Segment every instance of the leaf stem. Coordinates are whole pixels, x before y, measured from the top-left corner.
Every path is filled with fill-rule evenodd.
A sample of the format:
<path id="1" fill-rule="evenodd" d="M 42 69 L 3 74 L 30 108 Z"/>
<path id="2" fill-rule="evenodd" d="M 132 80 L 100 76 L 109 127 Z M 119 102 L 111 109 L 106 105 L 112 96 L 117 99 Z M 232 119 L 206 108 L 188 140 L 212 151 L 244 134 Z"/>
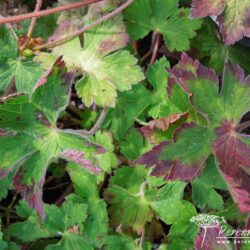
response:
<path id="1" fill-rule="evenodd" d="M 102 124 L 107 114 L 108 110 L 108 108 L 106 107 L 104 107 L 101 113 L 93 127 L 88 131 L 89 130 L 83 130 L 83 133 L 86 135 L 94 135 L 100 127 Z"/>
<path id="2" fill-rule="evenodd" d="M 9 225 L 10 224 L 10 220 L 11 216 L 10 214 L 13 206 L 17 198 L 17 195 L 15 195 L 12 200 L 8 207 L 7 206 L 6 213 L 6 224 Z"/>
<path id="3" fill-rule="evenodd" d="M 61 204 L 64 200 L 64 199 L 68 194 L 72 193 L 72 192 L 74 189 L 71 183 L 57 200 L 56 199 L 55 205 L 57 206 L 61 205 Z"/>
<path id="4" fill-rule="evenodd" d="M 161 37 L 160 33 L 157 33 L 154 41 L 153 50 L 150 62 L 150 64 L 153 64 L 155 62 L 157 55 L 157 54 L 159 47 L 161 39 Z"/>
<path id="5" fill-rule="evenodd" d="M 224 65 L 223 70 L 221 84 L 221 89 L 224 82 L 226 72 L 227 64 L 228 66 L 229 56 L 229 51 L 227 46 L 226 50 L 227 48 L 226 55 Z"/>
<path id="6" fill-rule="evenodd" d="M 44 10 L 36 12 L 29 13 L 15 16 L 11 16 L 0 19 L 0 24 L 10 23 L 22 21 L 26 19 L 30 19 L 34 17 L 41 17 L 53 14 L 60 12 L 78 8 L 89 5 L 90 4 L 102 1 L 104 0 L 86 0 L 84 1 L 80 1 L 78 2 L 65 5 L 56 7 L 51 9 Z"/>
<path id="7" fill-rule="evenodd" d="M 245 121 L 247 122 L 240 123 L 236 128 L 237 131 L 241 132 L 249 127 L 250 127 L 250 121 Z"/>
<path id="8" fill-rule="evenodd" d="M 37 17 L 33 16 L 35 17 L 32 17 L 32 18 L 27 34 L 27 35 L 28 38 L 27 43 L 30 38 L 31 38 L 32 34 L 33 31 L 36 23 Z M 44 0 L 37 0 L 34 12 L 35 13 L 39 12 L 40 9 L 42 5 L 42 1 Z"/>
<path id="9" fill-rule="evenodd" d="M 58 45 L 68 41 L 69 40 L 89 30 L 107 20 L 119 14 L 120 13 L 131 4 L 135 0 L 129 0 L 123 4 L 119 7 L 113 11 L 103 16 L 92 23 L 76 31 L 71 34 L 54 41 L 46 43 L 42 45 L 38 46 L 35 47 L 34 50 L 40 50 L 46 48 L 50 48 Z"/>
<path id="10" fill-rule="evenodd" d="M 13 78 L 7 88 L 3 96 L 3 97 L 7 97 L 12 93 L 15 88 L 15 79 Z"/>

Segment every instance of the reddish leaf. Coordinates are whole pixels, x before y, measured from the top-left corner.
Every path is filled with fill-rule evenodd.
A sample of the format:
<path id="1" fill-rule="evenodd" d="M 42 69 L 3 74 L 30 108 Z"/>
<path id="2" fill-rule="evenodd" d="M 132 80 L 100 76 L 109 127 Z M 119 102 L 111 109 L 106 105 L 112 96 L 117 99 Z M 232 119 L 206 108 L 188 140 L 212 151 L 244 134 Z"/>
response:
<path id="1" fill-rule="evenodd" d="M 185 181 L 194 179 L 200 172 L 204 166 L 206 159 L 209 154 L 209 149 L 208 144 L 211 139 L 209 134 L 205 135 L 204 132 L 206 133 L 206 128 L 198 127 L 193 124 L 184 124 L 181 128 L 176 130 L 174 137 L 174 141 L 165 141 L 155 147 L 150 151 L 144 154 L 138 161 L 139 164 L 144 164 L 150 167 L 154 167 L 151 175 L 159 176 L 163 176 L 165 180 L 170 180 L 179 179 Z M 198 152 L 194 159 L 190 155 L 194 151 Z M 194 141 L 190 141 L 190 136 Z M 186 150 L 185 154 L 181 151 Z M 200 152 L 196 150 L 197 146 Z M 187 144 L 185 143 L 189 143 L 189 149 Z M 175 151 L 179 148 L 179 152 Z M 167 156 L 168 160 L 164 160 Z M 195 137 L 197 132 L 197 139 Z M 180 150 L 181 145 L 183 148 Z M 169 148 L 171 150 L 168 152 Z M 174 155 L 170 155 L 173 153 Z M 201 149 L 200 144 L 202 147 Z"/>
<path id="2" fill-rule="evenodd" d="M 239 135 L 235 130 L 235 126 L 232 122 L 226 121 L 219 127 L 215 130 L 217 137 L 213 145 L 214 152 L 217 158 L 218 163 L 222 174 L 227 182 L 230 191 L 233 198 L 238 205 L 240 210 L 243 212 L 250 212 L 250 176 L 243 169 L 249 170 L 250 166 L 250 148 L 245 144 L 243 140 L 243 136 Z"/>
<path id="3" fill-rule="evenodd" d="M 215 1 L 207 0 L 193 0 L 192 5 L 192 17 L 194 18 L 210 16 L 217 16 L 221 14 L 224 10 L 226 4 L 226 0 L 219 0 Z"/>
<path id="4" fill-rule="evenodd" d="M 157 130 L 166 131 L 168 130 L 171 125 L 176 125 L 176 122 L 178 125 L 178 121 L 183 120 L 185 120 L 187 117 L 187 113 L 182 113 L 184 114 L 172 114 L 166 117 L 164 117 L 154 120 L 150 121 L 147 126 L 145 126 L 140 129 L 145 137 L 147 138 L 150 143 L 155 144 L 154 135 Z"/>
<path id="5" fill-rule="evenodd" d="M 231 249 L 230 245 L 226 242 L 228 241 L 226 237 L 222 239 L 217 238 L 215 237 L 221 236 L 219 237 L 224 237 L 224 235 L 220 232 L 220 228 L 219 224 L 217 224 L 210 228 L 202 228 L 202 229 L 199 235 L 196 237 L 195 242 L 195 250 L 227 250 Z M 222 243 L 222 241 L 224 242 L 225 240 L 225 243 Z"/>
<path id="6" fill-rule="evenodd" d="M 249 0 L 193 0 L 192 5 L 192 17 L 199 18 L 209 16 L 214 16 L 217 18 L 216 20 L 220 27 L 221 32 L 225 43 L 229 45 L 234 43 L 239 40 L 245 36 L 250 36 L 250 25 L 249 27 L 250 19 L 250 5 Z"/>

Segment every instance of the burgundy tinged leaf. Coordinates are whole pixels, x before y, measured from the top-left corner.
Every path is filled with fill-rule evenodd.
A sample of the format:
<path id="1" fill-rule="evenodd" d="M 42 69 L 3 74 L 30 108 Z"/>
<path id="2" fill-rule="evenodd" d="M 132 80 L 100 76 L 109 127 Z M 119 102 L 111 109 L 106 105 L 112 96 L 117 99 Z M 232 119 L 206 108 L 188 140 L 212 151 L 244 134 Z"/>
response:
<path id="1" fill-rule="evenodd" d="M 195 250 L 227 250 L 231 249 L 230 244 L 227 243 L 227 240 L 228 241 L 224 234 L 221 233 L 220 225 L 218 224 L 213 227 L 209 228 L 202 228 L 200 234 L 196 237 L 195 242 Z M 223 237 L 225 237 L 226 238 L 221 239 L 219 238 L 217 239 L 218 236 Z M 223 240 L 223 244 L 222 242 Z"/>
<path id="2" fill-rule="evenodd" d="M 197 161 L 191 163 L 193 164 L 184 163 L 179 160 L 161 160 L 161 156 L 164 150 L 169 146 L 177 141 L 179 135 L 183 130 L 188 129 L 194 127 L 194 124 L 183 124 L 181 128 L 177 129 L 175 132 L 173 141 L 165 141 L 156 146 L 150 151 L 146 153 L 139 158 L 137 162 L 140 164 L 144 164 L 148 167 L 153 167 L 151 175 L 156 176 L 162 177 L 166 180 L 174 180 L 179 179 L 183 181 L 187 181 L 192 180 L 201 172 L 204 166 L 207 157 L 202 157 Z"/>
<path id="3" fill-rule="evenodd" d="M 50 67 L 38 81 L 34 87 L 33 90 L 33 92 L 38 88 L 47 82 L 47 78 L 52 75 L 54 71 L 59 69 L 60 67 L 60 70 L 64 70 L 66 73 L 65 63 L 62 56 L 60 56 Z M 76 74 L 73 72 L 66 74 L 62 74 L 65 75 L 64 79 L 67 75 L 67 78 L 64 80 L 70 79 L 72 78 L 72 74 Z"/>
<path id="4" fill-rule="evenodd" d="M 217 16 L 221 14 L 224 10 L 226 4 L 226 0 L 218 0 L 214 1 L 202 0 L 193 0 L 192 3 L 191 8 L 192 12 L 191 16 L 194 18 L 199 18 L 209 16 Z"/>
<path id="5" fill-rule="evenodd" d="M 228 185 L 233 198 L 238 205 L 240 210 L 243 212 L 250 212 L 250 177 L 246 171 L 249 171 L 250 165 L 250 149 L 241 139 L 241 135 L 237 134 L 235 130 L 235 126 L 232 122 L 226 121 L 220 127 L 215 129 L 217 137 L 213 145 L 214 152 L 216 156 L 221 173 L 224 177 Z"/>
<path id="6" fill-rule="evenodd" d="M 30 186 L 27 185 L 22 183 L 22 174 L 23 173 L 19 172 L 15 175 L 13 182 L 14 188 L 16 192 L 21 194 L 22 198 L 27 202 L 30 207 L 35 209 L 38 213 L 43 221 L 44 219 L 45 221 L 45 211 L 43 199 L 43 187 L 45 180 L 46 171 L 45 170 L 41 178 L 37 184 L 34 184 Z"/>
<path id="7" fill-rule="evenodd" d="M 95 174 L 99 174 L 101 171 L 99 167 L 94 166 L 90 160 L 84 158 L 84 156 L 85 156 L 83 152 L 75 150 L 66 150 L 60 154 L 60 157 L 65 159 L 68 160 L 72 161 L 89 170 L 90 171 Z"/>

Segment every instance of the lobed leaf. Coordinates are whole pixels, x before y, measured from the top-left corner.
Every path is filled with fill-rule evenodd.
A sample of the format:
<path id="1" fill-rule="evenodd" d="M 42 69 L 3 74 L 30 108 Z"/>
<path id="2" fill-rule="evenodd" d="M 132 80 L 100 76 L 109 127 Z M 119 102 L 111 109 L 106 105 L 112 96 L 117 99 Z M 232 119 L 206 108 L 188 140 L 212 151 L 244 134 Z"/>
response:
<path id="1" fill-rule="evenodd" d="M 197 18 L 208 16 L 216 16 L 217 20 L 219 24 L 222 35 L 225 43 L 229 45 L 234 43 L 239 40 L 244 36 L 250 36 L 249 20 L 250 16 L 250 4 L 248 0 L 205 0 L 192 0 L 192 17 Z"/>
<path id="2" fill-rule="evenodd" d="M 189 19 L 189 9 L 178 8 L 178 0 L 137 0 L 125 10 L 125 17 L 128 21 L 127 22 L 127 27 L 128 31 L 134 40 L 145 37 L 150 31 L 160 32 L 163 36 L 166 44 L 170 51 L 176 50 L 179 51 L 186 51 L 189 47 L 189 40 L 196 35 L 195 31 L 200 27 L 201 22 L 198 20 L 193 20 Z"/>

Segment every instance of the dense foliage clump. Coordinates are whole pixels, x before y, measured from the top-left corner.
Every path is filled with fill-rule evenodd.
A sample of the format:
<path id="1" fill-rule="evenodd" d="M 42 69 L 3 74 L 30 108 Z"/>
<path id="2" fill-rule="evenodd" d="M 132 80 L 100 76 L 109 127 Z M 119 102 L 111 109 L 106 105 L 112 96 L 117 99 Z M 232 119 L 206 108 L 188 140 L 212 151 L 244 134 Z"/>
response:
<path id="1" fill-rule="evenodd" d="M 127 0 L 87 0 L 78 2 L 74 0 L 43 1 L 37 0 L 33 14 L 1 18 L 0 23 L 0 192 L 1 207 L 0 249 L 90 250 L 95 249 L 115 250 L 186 249 L 250 249 L 248 241 L 234 241 L 240 229 L 249 229 L 250 195 L 250 141 L 249 137 L 250 117 L 250 41 L 250 0 Z M 218 241 L 218 237 L 223 238 L 223 242 Z"/>

